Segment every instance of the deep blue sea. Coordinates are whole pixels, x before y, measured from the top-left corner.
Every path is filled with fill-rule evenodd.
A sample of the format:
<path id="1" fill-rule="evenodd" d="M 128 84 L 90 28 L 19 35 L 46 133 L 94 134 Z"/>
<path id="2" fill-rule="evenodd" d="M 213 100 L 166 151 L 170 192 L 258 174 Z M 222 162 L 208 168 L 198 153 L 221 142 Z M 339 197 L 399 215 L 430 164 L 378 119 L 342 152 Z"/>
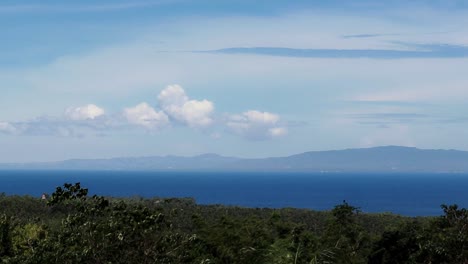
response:
<path id="1" fill-rule="evenodd" d="M 316 210 L 328 210 L 345 200 L 351 205 L 359 207 L 364 212 L 390 212 L 410 216 L 429 216 L 442 214 L 441 204 L 457 204 L 463 207 L 468 207 L 468 174 L 347 174 L 333 173 L 329 174 L 311 173 L 280 173 L 174 172 L 134 172 L 112 171 L 0 171 L 0 193 L 39 196 L 43 193 L 52 193 L 56 187 L 66 182 L 74 183 L 79 182 L 93 194 L 112 196 L 173 197 L 193 197 L 200 204 L 214 204 L 235 205 L 249 207 L 265 207 L 278 208 L 287 207 L 306 208 Z"/>

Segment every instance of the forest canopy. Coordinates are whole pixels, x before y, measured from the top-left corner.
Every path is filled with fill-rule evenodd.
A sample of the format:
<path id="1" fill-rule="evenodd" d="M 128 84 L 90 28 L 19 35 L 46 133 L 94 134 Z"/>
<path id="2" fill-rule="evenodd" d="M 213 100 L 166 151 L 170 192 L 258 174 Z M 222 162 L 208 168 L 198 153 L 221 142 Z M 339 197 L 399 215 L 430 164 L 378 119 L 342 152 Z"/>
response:
<path id="1" fill-rule="evenodd" d="M 317 211 L 289 208 L 278 209 L 262 208 L 246 208 L 217 205 L 198 205 L 192 198 L 157 198 L 145 199 L 140 197 L 118 198 L 88 195 L 88 190 L 79 184 L 65 184 L 58 188 L 46 199 L 24 196 L 8 196 L 0 193 L 0 263 L 7 263 L 468 263 L 468 212 L 456 205 L 442 205 L 442 215 L 438 217 L 407 217 L 391 214 L 366 214 L 344 201 L 329 211 Z"/>

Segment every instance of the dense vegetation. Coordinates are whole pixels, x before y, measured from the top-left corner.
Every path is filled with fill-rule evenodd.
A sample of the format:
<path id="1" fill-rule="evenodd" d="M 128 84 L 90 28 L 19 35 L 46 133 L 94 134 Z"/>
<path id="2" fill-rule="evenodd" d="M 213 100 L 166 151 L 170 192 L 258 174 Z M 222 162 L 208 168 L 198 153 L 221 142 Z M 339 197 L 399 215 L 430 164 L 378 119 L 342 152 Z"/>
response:
<path id="1" fill-rule="evenodd" d="M 57 188 L 48 201 L 26 196 L 12 196 L 0 195 L 0 263 L 7 263 L 309 263 L 468 263 L 468 212 L 454 205 L 442 207 L 444 214 L 440 217 L 412 218 L 389 214 L 361 214 L 358 209 L 344 202 L 329 212 L 320 212 L 290 208 L 278 209 L 229 207 L 216 205 L 210 206 L 197 205 L 192 199 L 127 198 L 123 199 L 88 196 L 88 191 L 77 184 L 66 184 Z"/>

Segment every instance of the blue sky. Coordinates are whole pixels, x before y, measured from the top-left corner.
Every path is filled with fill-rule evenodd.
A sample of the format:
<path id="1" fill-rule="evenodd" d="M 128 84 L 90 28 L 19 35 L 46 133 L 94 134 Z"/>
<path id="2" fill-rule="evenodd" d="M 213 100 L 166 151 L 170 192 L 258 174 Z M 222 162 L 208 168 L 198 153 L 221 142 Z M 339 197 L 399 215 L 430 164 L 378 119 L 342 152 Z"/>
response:
<path id="1" fill-rule="evenodd" d="M 462 1 L 350 1 L 189 1 L 182 0 L 135 1 L 1 1 L 0 7 L 0 162 L 17 162 L 125 156 L 218 154 L 247 157 L 281 156 L 308 151 L 393 145 L 468 150 L 466 135 L 468 131 L 468 2 Z"/>

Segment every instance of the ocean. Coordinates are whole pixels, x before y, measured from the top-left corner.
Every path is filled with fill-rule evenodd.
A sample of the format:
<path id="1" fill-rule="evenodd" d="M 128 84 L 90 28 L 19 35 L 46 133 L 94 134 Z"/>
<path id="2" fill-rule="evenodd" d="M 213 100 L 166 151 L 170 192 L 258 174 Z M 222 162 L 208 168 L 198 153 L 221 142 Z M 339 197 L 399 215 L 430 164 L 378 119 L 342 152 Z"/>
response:
<path id="1" fill-rule="evenodd" d="M 66 182 L 72 183 L 79 182 L 93 194 L 120 197 L 140 196 L 145 197 L 192 197 L 200 204 L 218 204 L 248 207 L 258 207 L 281 208 L 287 207 L 304 208 L 315 210 L 329 210 L 344 200 L 364 212 L 377 213 L 389 212 L 409 216 L 434 216 L 443 214 L 440 204 L 457 204 L 462 207 L 468 207 L 468 174 L 378 174 L 346 173 L 267 173 L 257 172 L 253 173 L 241 172 L 138 172 L 116 171 L 0 171 L 0 191 L 10 195 L 28 195 L 40 197 L 42 193 L 52 193 L 56 188 Z"/>

